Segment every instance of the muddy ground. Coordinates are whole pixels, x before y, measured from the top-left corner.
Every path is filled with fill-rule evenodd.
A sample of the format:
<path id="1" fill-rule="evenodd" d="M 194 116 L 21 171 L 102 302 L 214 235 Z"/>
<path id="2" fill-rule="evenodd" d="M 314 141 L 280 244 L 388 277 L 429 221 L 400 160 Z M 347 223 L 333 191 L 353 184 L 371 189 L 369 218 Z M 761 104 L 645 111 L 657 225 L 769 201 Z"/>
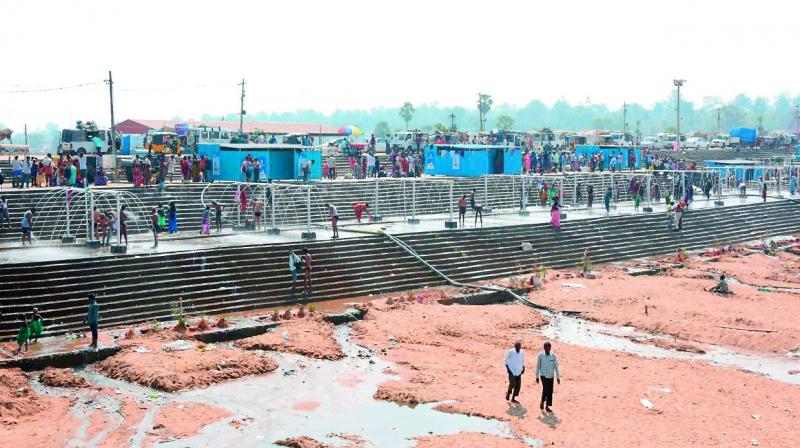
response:
<path id="1" fill-rule="evenodd" d="M 441 292 L 423 291 L 372 300 L 363 321 L 352 324 L 349 336 L 315 315 L 278 320 L 280 327 L 272 332 L 234 342 L 204 345 L 187 333 L 139 328 L 120 341 L 121 352 L 86 368 L 23 372 L 17 369 L 0 369 L 0 446 L 216 446 L 227 443 L 243 446 L 381 446 L 381 436 L 404 430 L 403 445 L 432 448 L 456 446 L 510 448 L 537 446 L 661 447 L 666 446 L 798 446 L 800 400 L 800 364 L 800 326 L 796 318 L 800 309 L 800 257 L 782 251 L 768 255 L 739 250 L 690 257 L 677 266 L 672 259 L 654 263 L 665 269 L 653 276 L 630 276 L 622 265 L 595 266 L 601 277 L 590 281 L 567 271 L 549 272 L 543 286 L 531 292 L 528 299 L 558 311 L 578 311 L 581 318 L 614 328 L 629 327 L 660 338 L 632 337 L 639 345 L 667 347 L 651 358 L 589 343 L 569 344 L 558 340 L 564 318 L 512 303 L 477 306 L 441 304 Z M 552 336 L 563 379 L 556 387 L 552 414 L 538 410 L 540 386 L 535 383 L 535 358 L 547 336 Z M 712 357 L 686 358 L 685 353 L 713 352 L 721 346 L 762 362 L 796 360 L 797 372 L 779 379 L 740 367 L 712 362 Z M 515 340 L 521 340 L 527 357 L 519 405 L 505 401 L 507 378 L 502 358 Z M 471 416 L 487 423 L 486 429 L 474 430 L 476 420 L 456 420 L 455 432 L 429 426 L 430 415 Z M 375 412 L 348 422 L 343 399 L 377 407 Z M 708 292 L 721 272 L 731 277 L 732 297 Z M 179 340 L 187 341 L 182 350 L 167 351 Z M 289 421 L 293 428 L 274 428 Z M 445 296 L 458 291 L 447 287 Z"/>

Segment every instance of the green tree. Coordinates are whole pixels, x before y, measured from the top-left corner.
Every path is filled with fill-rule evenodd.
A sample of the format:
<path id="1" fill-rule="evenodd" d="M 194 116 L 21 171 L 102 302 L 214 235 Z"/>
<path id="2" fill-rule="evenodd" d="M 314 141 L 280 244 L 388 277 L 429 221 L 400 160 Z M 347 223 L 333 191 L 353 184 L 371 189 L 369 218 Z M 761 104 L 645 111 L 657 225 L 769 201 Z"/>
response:
<path id="1" fill-rule="evenodd" d="M 497 128 L 507 130 L 513 128 L 515 120 L 512 116 L 504 114 L 497 118 Z"/>
<path id="2" fill-rule="evenodd" d="M 444 133 L 448 132 L 449 129 L 450 128 L 442 123 L 436 123 L 433 125 L 433 129 L 439 133 Z"/>
<path id="3" fill-rule="evenodd" d="M 390 134 L 390 130 L 389 123 L 386 121 L 379 121 L 375 126 L 374 130 L 374 134 L 378 137 L 384 137 L 389 134 Z"/>
<path id="4" fill-rule="evenodd" d="M 401 108 L 399 114 L 406 124 L 406 129 L 409 129 L 409 124 L 413 117 L 415 110 L 414 106 L 409 102 L 405 102 Z"/>
<path id="5" fill-rule="evenodd" d="M 493 100 L 489 94 L 478 93 L 478 97 L 477 106 L 479 112 L 480 118 L 480 130 L 484 132 L 485 128 L 486 115 L 491 109 L 493 104 Z"/>

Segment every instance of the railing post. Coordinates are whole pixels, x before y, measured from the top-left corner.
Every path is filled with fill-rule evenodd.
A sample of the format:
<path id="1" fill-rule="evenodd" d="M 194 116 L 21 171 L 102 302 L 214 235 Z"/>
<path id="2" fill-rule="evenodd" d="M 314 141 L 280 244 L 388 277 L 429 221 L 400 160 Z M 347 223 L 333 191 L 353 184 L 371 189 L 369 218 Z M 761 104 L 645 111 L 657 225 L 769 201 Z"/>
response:
<path id="1" fill-rule="evenodd" d="M 307 223 L 306 221 L 307 227 L 306 232 L 301 233 L 302 239 L 306 240 L 315 239 L 317 235 L 311 231 L 311 186 L 306 186 L 306 207 Z"/>
<path id="2" fill-rule="evenodd" d="M 485 198 L 483 206 L 483 213 L 486 214 L 491 213 L 491 207 L 489 206 L 488 185 L 488 180 L 489 176 L 488 175 L 484 175 L 484 198 Z"/>
<path id="3" fill-rule="evenodd" d="M 411 179 L 412 187 L 412 201 L 411 218 L 407 220 L 409 224 L 418 224 L 420 221 L 416 217 L 416 179 L 415 177 Z"/>
<path id="4" fill-rule="evenodd" d="M 647 205 L 643 209 L 644 212 L 653 212 L 652 203 L 651 184 L 653 176 L 651 175 L 645 175 L 646 183 Z"/>
<path id="5" fill-rule="evenodd" d="M 376 176 L 375 181 L 374 204 L 374 213 L 372 216 L 372 221 L 381 221 L 382 217 L 379 211 L 379 186 L 380 178 Z"/>
<path id="6" fill-rule="evenodd" d="M 268 187 L 270 192 L 271 204 L 267 204 L 270 208 L 271 227 L 268 231 L 268 234 L 275 235 L 280 234 L 280 230 L 276 224 L 276 215 L 278 199 L 276 195 L 275 186 L 273 183 L 268 183 Z"/>
<path id="7" fill-rule="evenodd" d="M 522 187 L 523 191 L 522 193 L 521 206 L 519 212 L 518 211 L 519 216 L 527 216 L 530 214 L 527 210 L 527 205 L 529 200 L 528 195 L 529 184 L 532 180 L 529 175 L 523 175 L 522 180 Z"/>
<path id="8" fill-rule="evenodd" d="M 116 225 L 117 229 L 116 234 L 117 244 L 111 246 L 111 253 L 127 253 L 127 246 L 121 244 L 121 204 L 120 193 L 118 190 L 116 193 Z"/>
<path id="9" fill-rule="evenodd" d="M 236 202 L 235 206 L 237 211 L 237 221 L 236 230 L 241 230 L 241 184 L 237 182 L 237 189 Z"/>
<path id="10" fill-rule="evenodd" d="M 453 203 L 454 199 L 453 194 L 453 181 L 449 181 L 449 200 L 448 205 L 449 219 L 445 223 L 445 228 L 452 229 L 457 228 L 457 222 L 453 221 Z"/>
<path id="11" fill-rule="evenodd" d="M 66 233 L 62 236 L 61 240 L 63 244 L 73 244 L 75 241 L 75 237 L 71 233 L 70 225 L 71 223 L 70 208 L 70 204 L 73 196 L 72 191 L 68 186 L 65 191 L 65 199 L 66 221 Z"/>
<path id="12" fill-rule="evenodd" d="M 94 198 L 93 191 L 88 184 L 85 190 L 89 196 L 87 204 L 89 209 L 87 214 L 89 217 L 87 224 L 87 230 L 88 234 L 87 239 L 85 246 L 90 247 L 99 247 L 101 242 L 94 239 L 94 233 L 95 227 L 94 222 L 95 218 L 94 209 Z"/>

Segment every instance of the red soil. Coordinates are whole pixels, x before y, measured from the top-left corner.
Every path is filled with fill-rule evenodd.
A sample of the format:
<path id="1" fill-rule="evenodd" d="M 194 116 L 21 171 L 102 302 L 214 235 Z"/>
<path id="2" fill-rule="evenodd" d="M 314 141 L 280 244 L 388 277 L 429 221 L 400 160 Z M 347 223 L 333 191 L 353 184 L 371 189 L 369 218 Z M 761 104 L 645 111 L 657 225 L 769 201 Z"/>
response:
<path id="1" fill-rule="evenodd" d="M 174 402 L 158 410 L 153 422 L 153 433 L 157 434 L 156 439 L 163 440 L 167 438 L 184 438 L 192 436 L 198 433 L 206 426 L 231 416 L 233 415 L 225 409 L 200 403 L 185 402 L 187 403 Z"/>
<path id="2" fill-rule="evenodd" d="M 300 437 L 289 438 L 281 440 L 275 441 L 274 444 L 281 446 L 293 448 L 326 448 L 326 445 L 324 445 L 314 439 L 307 436 L 298 436 Z"/>
<path id="3" fill-rule="evenodd" d="M 530 294 L 531 301 L 558 310 L 583 311 L 582 318 L 614 325 L 631 325 L 643 331 L 671 335 L 684 340 L 738 347 L 757 351 L 782 353 L 800 347 L 800 332 L 795 319 L 800 312 L 800 295 L 772 291 L 764 292 L 743 284 L 729 283 L 730 288 L 736 294 L 724 296 L 705 291 L 717 284 L 717 279 L 709 270 L 719 271 L 720 262 L 704 262 L 693 259 L 686 268 L 670 270 L 663 275 L 649 276 L 630 276 L 620 269 L 610 266 L 603 267 L 601 278 L 595 280 L 573 279 L 563 281 L 552 279 Z M 724 255 L 723 260 L 730 258 L 729 266 L 737 268 L 721 271 L 738 275 L 747 271 L 760 272 L 763 259 L 758 255 L 736 258 L 732 255 Z M 582 284 L 585 288 L 567 287 L 563 283 Z M 772 333 L 745 330 L 778 330 Z"/>
<path id="4" fill-rule="evenodd" d="M 492 435 L 481 433 L 461 433 L 453 435 L 421 437 L 417 438 L 418 442 L 415 448 L 441 448 L 464 447 L 499 448 L 530 448 L 530 445 L 518 439 L 504 438 Z"/>
<path id="5" fill-rule="evenodd" d="M 90 385 L 85 379 L 74 374 L 69 369 L 60 369 L 48 367 L 39 375 L 39 379 L 42 384 L 53 387 L 80 388 L 89 387 Z"/>
<path id="6" fill-rule="evenodd" d="M 69 409 L 73 401 L 67 398 L 44 396 L 32 391 L 28 382 L 28 378 L 20 369 L 0 369 L 0 446 L 66 446 L 79 422 L 69 414 Z"/>
<path id="7" fill-rule="evenodd" d="M 112 378 L 125 380 L 161 390 L 172 392 L 185 389 L 206 387 L 212 384 L 245 376 L 270 372 L 278 368 L 277 364 L 270 359 L 253 352 L 246 352 L 218 346 L 213 350 L 202 352 L 195 348 L 187 350 L 169 352 L 162 350 L 162 344 L 174 341 L 178 336 L 169 329 L 160 332 L 121 341 L 122 350 L 117 354 L 92 366 L 100 372 Z M 133 349 L 137 347 L 146 347 L 149 353 L 138 353 Z M 196 346 L 200 343 L 192 342 Z"/>
<path id="8" fill-rule="evenodd" d="M 290 320 L 282 321 L 280 325 L 276 330 L 257 336 L 237 341 L 235 345 L 246 350 L 263 350 L 295 353 L 317 359 L 336 360 L 344 357 L 341 347 L 334 338 L 333 331 L 335 327 L 319 318 L 297 318 Z M 288 341 L 284 341 L 283 334 L 288 332 Z"/>
<path id="9" fill-rule="evenodd" d="M 392 307 L 381 305 L 373 308 L 364 321 L 356 324 L 359 342 L 377 350 L 386 349 L 385 358 L 397 364 L 401 379 L 383 384 L 375 396 L 402 403 L 454 400 L 453 404 L 441 405 L 440 410 L 488 417 L 509 421 L 515 432 L 561 446 L 635 446 L 652 447 L 675 446 L 745 446 L 755 439 L 763 446 L 793 446 L 797 440 L 797 417 L 800 388 L 736 370 L 697 362 L 646 359 L 629 354 L 584 348 L 554 343 L 554 352 L 559 355 L 563 377 L 561 385 L 557 385 L 554 404 L 555 414 L 543 416 L 538 409 L 539 386 L 534 384 L 535 355 L 545 339 L 528 331 L 544 321 L 530 309 L 519 305 L 463 306 L 402 304 Z M 510 407 L 504 398 L 508 379 L 503 364 L 503 355 L 515 339 L 521 339 L 527 352 L 527 371 L 522 382 L 521 407 Z M 470 446 L 469 435 L 462 434 L 450 439 L 453 446 Z M 654 406 L 649 410 L 641 404 L 640 399 L 650 400 Z"/>

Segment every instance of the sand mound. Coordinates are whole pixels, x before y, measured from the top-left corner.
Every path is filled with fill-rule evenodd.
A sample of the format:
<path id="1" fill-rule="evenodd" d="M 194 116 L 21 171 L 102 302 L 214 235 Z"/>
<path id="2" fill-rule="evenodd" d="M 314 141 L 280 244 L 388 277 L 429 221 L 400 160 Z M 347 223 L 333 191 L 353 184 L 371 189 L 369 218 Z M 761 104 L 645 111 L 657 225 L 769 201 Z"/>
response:
<path id="1" fill-rule="evenodd" d="M 334 325 L 317 318 L 312 320 L 304 319 L 298 319 L 282 322 L 279 328 L 274 331 L 257 336 L 237 341 L 236 346 L 248 350 L 263 350 L 295 353 L 317 359 L 334 360 L 342 359 L 344 355 L 340 345 L 334 338 Z M 288 341 L 284 341 L 284 333 L 288 333 Z"/>
<path id="2" fill-rule="evenodd" d="M 514 439 L 504 438 L 482 433 L 459 433 L 454 435 L 441 436 L 421 437 L 417 438 L 418 442 L 415 448 L 440 448 L 463 447 L 500 448 L 528 448 L 531 446 L 519 439 Z"/>
<path id="3" fill-rule="evenodd" d="M 163 334 L 127 340 L 121 352 L 103 361 L 94 364 L 93 368 L 112 378 L 125 380 L 168 392 L 174 392 L 180 390 L 205 387 L 223 381 L 256 374 L 261 374 L 273 371 L 278 367 L 276 363 L 268 358 L 252 352 L 244 352 L 228 348 L 218 347 L 209 351 L 201 351 L 195 348 L 179 351 L 163 351 L 162 344 L 166 341 Z"/>
<path id="4" fill-rule="evenodd" d="M 3 420 L 31 415 L 39 412 L 47 406 L 47 401 L 41 396 L 32 391 L 29 385 L 27 376 L 19 369 L 0 369 L 0 416 Z"/>
<path id="5" fill-rule="evenodd" d="M 53 387 L 80 388 L 90 387 L 90 385 L 85 379 L 74 374 L 69 369 L 61 369 L 48 367 L 39 375 L 39 379 L 42 384 Z"/>
<path id="6" fill-rule="evenodd" d="M 156 432 L 160 439 L 183 438 L 190 437 L 201 431 L 205 426 L 231 416 L 233 414 L 224 409 L 200 403 L 193 403 L 189 402 L 183 403 L 173 402 L 159 410 L 153 421 L 153 431 Z"/>
<path id="7" fill-rule="evenodd" d="M 299 436 L 301 437 L 289 438 L 273 442 L 277 445 L 292 448 L 323 448 L 327 447 L 314 439 L 307 436 Z"/>

